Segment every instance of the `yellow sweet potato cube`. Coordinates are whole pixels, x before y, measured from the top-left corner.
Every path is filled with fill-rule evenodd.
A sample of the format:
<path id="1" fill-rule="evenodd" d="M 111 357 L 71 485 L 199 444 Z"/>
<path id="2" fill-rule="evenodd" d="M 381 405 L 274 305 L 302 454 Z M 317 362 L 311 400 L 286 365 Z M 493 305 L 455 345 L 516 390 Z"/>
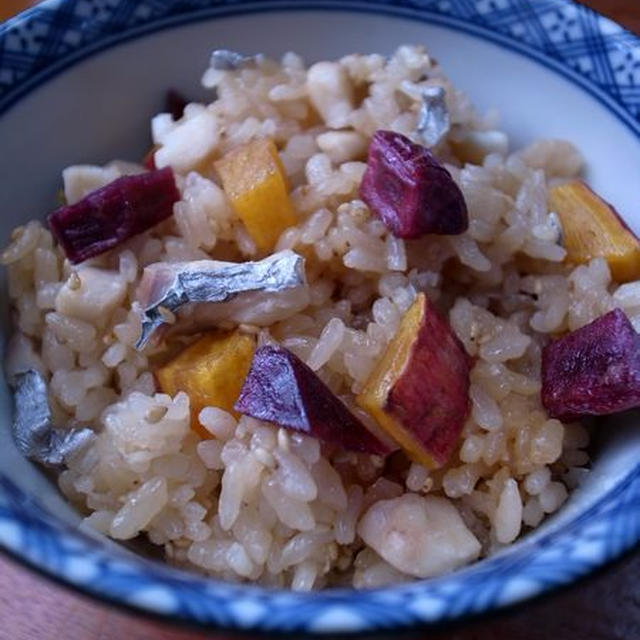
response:
<path id="1" fill-rule="evenodd" d="M 189 346 L 177 356 L 156 371 L 156 377 L 162 391 L 172 396 L 183 390 L 190 398 L 192 421 L 192 428 L 205 438 L 211 437 L 210 433 L 199 424 L 198 414 L 205 406 L 214 406 L 231 412 L 249 369 L 256 346 L 254 337 L 236 331 L 223 333 L 217 331 L 207 334 Z"/>
<path id="2" fill-rule="evenodd" d="M 224 155 L 215 165 L 225 191 L 233 207 L 260 251 L 267 252 L 273 249 L 281 233 L 287 228 L 296 224 L 296 216 L 289 195 L 285 172 L 278 155 L 274 142 L 269 139 L 257 139 L 249 142 L 233 149 Z"/>
<path id="3" fill-rule="evenodd" d="M 614 281 L 623 282 L 640 278 L 640 242 L 627 226 L 611 205 L 602 199 L 585 184 L 577 179 L 550 189 L 548 196 L 549 209 L 557 213 L 562 224 L 564 246 L 567 252 L 566 261 L 573 264 L 583 264 L 596 257 L 602 257 L 608 262 Z"/>

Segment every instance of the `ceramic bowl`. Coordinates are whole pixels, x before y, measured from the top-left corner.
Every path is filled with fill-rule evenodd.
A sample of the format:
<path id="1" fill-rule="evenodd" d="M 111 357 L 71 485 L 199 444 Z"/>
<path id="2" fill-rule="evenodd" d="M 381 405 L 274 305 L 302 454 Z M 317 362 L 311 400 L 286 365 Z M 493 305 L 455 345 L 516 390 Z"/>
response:
<path id="1" fill-rule="evenodd" d="M 497 108 L 515 146 L 541 136 L 568 138 L 582 149 L 588 161 L 587 180 L 639 230 L 638 187 L 640 179 L 640 40 L 610 21 L 567 0 L 304 0 L 217 1 L 213 0 L 51 0 L 0 26 L 0 169 L 3 210 L 0 233 L 3 243 L 14 226 L 53 209 L 62 167 L 79 162 L 103 163 L 113 158 L 140 158 L 149 140 L 149 117 L 161 108 L 164 89 L 170 86 L 197 97 L 199 79 L 213 47 L 281 55 L 286 49 L 300 52 L 310 61 L 355 51 L 388 53 L 401 43 L 425 43 L 452 78 L 482 109 Z M 404 630 L 498 609 L 576 580 L 631 548 L 640 538 L 640 430 L 634 417 L 617 418 L 599 428 L 592 473 L 557 515 L 506 551 L 459 571 L 436 579 L 363 592 L 342 589 L 303 594 L 228 584 L 187 573 L 138 555 L 78 526 L 80 519 L 41 470 L 19 457 L 10 438 L 11 398 L 4 379 L 0 379 L 0 547 L 29 566 L 97 598 L 176 621 L 232 630 L 325 634 Z M 2 296 L 4 336 L 7 332 L 6 290 Z"/>

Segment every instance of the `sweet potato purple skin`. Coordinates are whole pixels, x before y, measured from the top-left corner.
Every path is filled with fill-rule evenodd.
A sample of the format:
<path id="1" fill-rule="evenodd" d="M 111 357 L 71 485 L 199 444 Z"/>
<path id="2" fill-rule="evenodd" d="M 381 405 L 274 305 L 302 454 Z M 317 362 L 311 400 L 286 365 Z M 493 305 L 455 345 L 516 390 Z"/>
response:
<path id="1" fill-rule="evenodd" d="M 371 433 L 349 410 L 308 366 L 287 349 L 277 346 L 266 345 L 258 349 L 254 355 L 251 367 L 234 408 L 238 412 L 288 428 L 299 431 L 325 442 L 335 444 L 345 449 L 379 455 L 390 454 L 390 448 Z"/>
<path id="2" fill-rule="evenodd" d="M 177 90 L 171 88 L 167 90 L 165 97 L 165 110 L 170 114 L 175 122 L 183 117 L 185 108 L 187 106 L 188 102 L 187 98 Z"/>
<path id="3" fill-rule="evenodd" d="M 102 188 L 90 193 L 77 203 L 59 208 L 48 216 L 48 226 L 64 250 L 67 257 L 72 263 L 78 263 L 103 253 L 130 238 L 149 229 L 172 215 L 174 203 L 180 199 L 180 194 L 176 186 L 172 169 L 169 167 L 140 174 L 121 177 Z"/>
<path id="4" fill-rule="evenodd" d="M 542 352 L 542 402 L 550 416 L 568 422 L 590 415 L 608 415 L 640 406 L 640 337 L 622 310 L 615 309 L 585 326 L 547 345 Z"/>
<path id="5" fill-rule="evenodd" d="M 374 135 L 369 148 L 367 167 L 360 188 L 360 196 L 374 214 L 381 218 L 393 235 L 400 238 L 417 238 L 427 234 L 453 235 L 460 234 L 467 230 L 469 224 L 467 207 L 462 193 L 448 171 L 441 165 L 427 148 L 412 142 L 407 137 L 391 131 L 379 130 Z"/>

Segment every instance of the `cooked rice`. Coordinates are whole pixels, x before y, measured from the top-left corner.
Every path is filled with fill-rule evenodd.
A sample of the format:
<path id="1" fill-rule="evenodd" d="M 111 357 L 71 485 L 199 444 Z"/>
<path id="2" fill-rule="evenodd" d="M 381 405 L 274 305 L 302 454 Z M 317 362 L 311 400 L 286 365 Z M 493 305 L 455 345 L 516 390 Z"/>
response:
<path id="1" fill-rule="evenodd" d="M 502 153 L 507 138 L 474 111 L 467 97 L 454 87 L 421 47 L 404 46 L 388 59 L 378 55 L 352 55 L 307 69 L 299 56 L 288 52 L 279 63 L 260 58 L 256 67 L 233 72 L 208 69 L 202 82 L 219 96 L 209 105 L 190 104 L 178 124 L 164 113 L 153 118 L 153 141 L 164 145 L 155 160 L 173 165 L 182 195 L 173 218 L 76 270 L 39 221 L 18 229 L 2 260 L 7 263 L 15 330 L 6 364 L 9 375 L 33 367 L 46 375 L 56 425 L 92 425 L 98 434 L 93 447 L 71 459 L 58 478 L 61 489 L 86 515 L 86 523 L 116 539 L 132 539 L 143 532 L 153 544 L 163 546 L 169 562 L 222 578 L 304 590 L 342 584 L 365 588 L 444 572 L 510 544 L 559 508 L 586 473 L 588 433 L 580 424 L 564 425 L 546 415 L 540 400 L 540 352 L 549 335 L 583 326 L 616 305 L 623 308 L 640 330 L 640 282 L 614 286 L 606 262 L 600 259 L 574 269 L 566 268 L 557 217 L 546 209 L 548 181 L 577 175 L 583 161 L 568 142 L 547 139 L 511 154 Z M 237 145 L 262 135 L 275 138 L 290 181 L 299 224 L 283 233 L 276 248 L 292 248 L 306 257 L 311 302 L 304 310 L 259 331 L 259 342 L 278 342 L 305 360 L 350 407 L 419 290 L 425 292 L 445 313 L 475 363 L 471 373 L 472 410 L 457 450 L 446 467 L 432 472 L 396 453 L 388 463 L 377 457 L 328 449 L 316 440 L 248 417 L 237 418 L 216 407 L 203 408 L 198 419 L 212 439 L 202 440 L 190 429 L 189 398 L 182 392 L 174 398 L 158 393 L 152 372 L 156 362 L 174 346 L 165 344 L 140 353 L 133 347 L 140 333 L 140 310 L 133 302 L 143 267 L 153 262 L 214 258 L 243 261 L 255 255 L 254 244 L 235 216 L 211 169 L 211 160 Z M 452 127 L 435 150 L 463 191 L 470 213 L 470 229 L 461 236 L 404 241 L 393 237 L 357 196 L 369 138 L 381 127 L 414 136 L 421 86 L 444 86 Z M 105 167 L 71 167 L 63 173 L 66 199 L 71 203 L 119 175 L 143 170 L 136 165 L 115 162 Z M 481 165 L 461 164 L 451 143 L 466 138 L 484 158 Z M 64 289 L 77 289 L 80 277 L 92 279 L 83 303 L 64 307 Z M 416 525 L 425 504 L 430 518 Z"/>

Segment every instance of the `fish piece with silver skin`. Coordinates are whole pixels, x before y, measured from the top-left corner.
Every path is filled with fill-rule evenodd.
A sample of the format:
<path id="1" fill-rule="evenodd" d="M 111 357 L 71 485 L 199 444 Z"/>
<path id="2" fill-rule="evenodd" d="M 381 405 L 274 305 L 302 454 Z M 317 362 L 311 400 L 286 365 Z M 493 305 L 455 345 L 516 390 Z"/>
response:
<path id="1" fill-rule="evenodd" d="M 449 111 L 446 102 L 446 92 L 444 88 L 440 86 L 426 86 L 420 88 L 421 105 L 419 109 L 416 130 L 423 144 L 428 147 L 433 147 L 437 145 L 449 131 L 451 124 Z"/>
<path id="2" fill-rule="evenodd" d="M 33 369 L 15 375 L 14 386 L 14 415 L 12 427 L 12 434 L 18 450 L 27 458 L 47 466 L 58 466 L 64 463 L 67 458 L 88 446 L 95 439 L 95 434 L 90 428 L 82 427 L 67 429 L 58 429 L 53 424 L 48 398 L 46 381 L 41 373 Z"/>
<path id="3" fill-rule="evenodd" d="M 186 310 L 185 317 L 194 324 L 229 322 L 264 325 L 286 318 L 304 308 L 310 302 L 304 267 L 304 258 L 290 250 L 278 252 L 259 261 L 238 263 L 204 260 L 181 263 L 156 263 L 146 267 L 138 290 L 137 299 L 142 308 L 142 334 L 135 348 L 143 349 L 156 330 L 165 325 L 174 323 L 176 319 L 174 314 L 187 305 L 197 307 Z M 197 303 L 210 303 L 203 306 Z"/>
<path id="4" fill-rule="evenodd" d="M 219 71 L 233 71 L 245 68 L 251 68 L 255 67 L 261 54 L 255 55 L 247 55 L 236 51 L 225 49 L 217 49 L 212 51 L 210 58 L 210 67 Z"/>

